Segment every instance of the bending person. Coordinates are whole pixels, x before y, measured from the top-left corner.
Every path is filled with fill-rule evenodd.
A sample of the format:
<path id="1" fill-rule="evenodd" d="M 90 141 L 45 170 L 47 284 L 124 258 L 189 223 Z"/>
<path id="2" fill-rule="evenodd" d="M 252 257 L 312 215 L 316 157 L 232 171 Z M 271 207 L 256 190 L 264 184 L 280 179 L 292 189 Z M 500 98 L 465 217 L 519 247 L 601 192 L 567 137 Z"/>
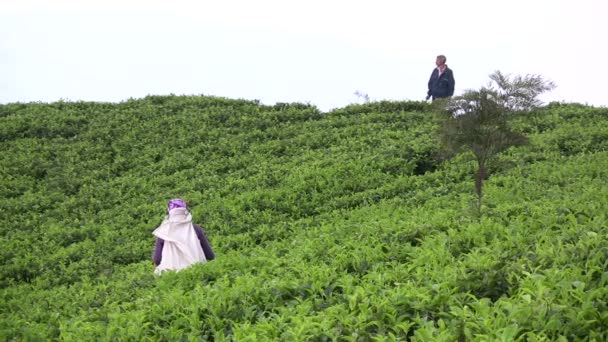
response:
<path id="1" fill-rule="evenodd" d="M 169 270 L 178 271 L 191 265 L 197 263 L 203 263 L 207 261 L 215 259 L 215 255 L 208 241 L 202 228 L 198 224 L 193 224 L 191 214 L 188 209 L 185 201 L 181 199 L 174 199 L 169 201 L 167 210 L 168 214 L 159 227 L 155 229 L 153 233 L 156 237 L 156 241 L 152 259 L 156 266 L 155 273 L 159 275 L 164 271 Z"/>

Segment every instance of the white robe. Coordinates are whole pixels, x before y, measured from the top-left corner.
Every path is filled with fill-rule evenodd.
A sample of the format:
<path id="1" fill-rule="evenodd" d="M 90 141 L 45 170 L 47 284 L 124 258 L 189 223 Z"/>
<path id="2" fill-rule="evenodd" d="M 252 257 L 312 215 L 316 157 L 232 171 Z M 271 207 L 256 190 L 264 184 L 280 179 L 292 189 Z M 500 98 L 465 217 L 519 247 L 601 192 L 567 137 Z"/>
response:
<path id="1" fill-rule="evenodd" d="M 160 226 L 152 232 L 155 236 L 164 240 L 162 252 L 162 258 L 160 264 L 156 267 L 155 272 L 158 275 L 167 270 L 173 270 L 178 271 L 195 263 L 202 263 L 207 262 L 199 240 L 194 229 L 192 222 L 192 216 L 186 208 L 176 208 L 171 210 Z"/>

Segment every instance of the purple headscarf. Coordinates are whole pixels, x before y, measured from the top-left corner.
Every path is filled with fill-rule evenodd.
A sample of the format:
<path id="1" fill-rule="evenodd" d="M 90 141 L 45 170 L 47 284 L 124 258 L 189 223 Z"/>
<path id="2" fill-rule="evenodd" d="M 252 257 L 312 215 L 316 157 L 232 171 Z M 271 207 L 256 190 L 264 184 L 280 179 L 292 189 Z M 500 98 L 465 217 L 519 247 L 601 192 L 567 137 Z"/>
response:
<path id="1" fill-rule="evenodd" d="M 169 201 L 168 204 L 167 210 L 169 211 L 175 208 L 187 208 L 187 203 L 182 199 L 173 199 Z"/>

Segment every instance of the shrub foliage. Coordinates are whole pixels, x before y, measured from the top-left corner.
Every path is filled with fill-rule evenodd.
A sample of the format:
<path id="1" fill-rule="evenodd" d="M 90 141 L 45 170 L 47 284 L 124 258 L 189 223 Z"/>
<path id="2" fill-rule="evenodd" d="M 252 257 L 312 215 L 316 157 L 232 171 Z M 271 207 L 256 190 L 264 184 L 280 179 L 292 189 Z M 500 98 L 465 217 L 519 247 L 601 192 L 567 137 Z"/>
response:
<path id="1" fill-rule="evenodd" d="M 426 104 L 376 102 L 323 113 L 311 105 L 293 104 L 262 105 L 255 101 L 174 95 L 131 99 L 117 104 L 80 102 L 34 103 L 0 105 L 0 252 L 0 336 L 4 340 L 295 340 L 330 341 L 605 340 L 608 321 L 607 226 L 608 110 L 575 104 L 551 104 L 510 120 L 512 130 L 526 133 L 530 144 L 516 149 L 501 149 L 500 160 L 484 187 L 486 211 L 480 218 L 468 216 L 468 176 L 476 167 L 462 155 L 441 163 L 435 133 L 439 127 Z M 154 240 L 151 232 L 162 220 L 167 199 L 181 196 L 190 202 L 195 220 L 205 228 L 218 257 L 214 261 L 160 277 L 154 276 L 150 258 Z"/>

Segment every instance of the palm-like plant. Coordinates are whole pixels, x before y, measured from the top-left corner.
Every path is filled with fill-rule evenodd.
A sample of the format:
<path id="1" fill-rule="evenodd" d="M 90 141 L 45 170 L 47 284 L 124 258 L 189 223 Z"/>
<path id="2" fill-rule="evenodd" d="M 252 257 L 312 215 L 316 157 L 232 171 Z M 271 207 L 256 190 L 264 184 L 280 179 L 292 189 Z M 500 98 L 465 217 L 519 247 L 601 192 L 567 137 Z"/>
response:
<path id="1" fill-rule="evenodd" d="M 481 208 L 483 181 L 488 175 L 488 166 L 499 153 L 511 147 L 526 144 L 528 139 L 521 133 L 512 130 L 509 124 L 509 119 L 518 113 L 529 112 L 543 103 L 537 98 L 541 94 L 555 88 L 555 83 L 544 80 L 540 75 L 531 75 L 511 77 L 498 71 L 490 75 L 491 80 L 488 85 L 477 90 L 467 90 L 461 95 L 438 102 L 443 114 L 439 134 L 442 145 L 447 151 L 454 153 L 469 151 L 473 154 L 478 166 L 475 176 L 475 192 L 477 196 L 477 210 Z"/>

